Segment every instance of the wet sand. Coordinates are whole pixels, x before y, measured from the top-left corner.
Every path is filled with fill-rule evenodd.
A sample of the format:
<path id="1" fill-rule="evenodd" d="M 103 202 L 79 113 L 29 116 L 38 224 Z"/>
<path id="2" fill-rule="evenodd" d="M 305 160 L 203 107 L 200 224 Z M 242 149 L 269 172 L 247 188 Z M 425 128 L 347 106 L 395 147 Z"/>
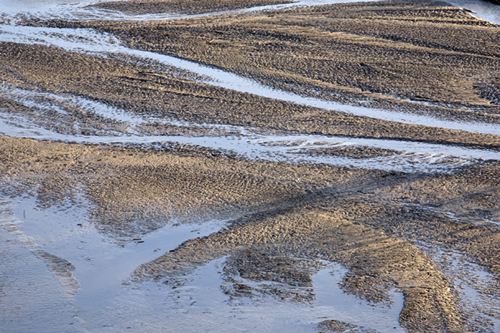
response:
<path id="1" fill-rule="evenodd" d="M 170 75 L 165 73 L 161 67 L 156 72 L 141 64 L 134 65 L 119 59 L 112 61 L 105 59 L 53 49 L 49 47 L 11 43 L 1 43 L 2 49 L 0 56 L 4 70 L 1 74 L 0 79 L 11 88 L 31 89 L 40 89 L 45 92 L 60 93 L 67 93 L 80 96 L 140 115 L 145 114 L 161 118 L 174 119 L 196 123 L 225 124 L 260 128 L 269 131 L 285 131 L 290 133 L 337 135 L 343 136 L 388 139 L 394 139 L 459 145 L 460 146 L 500 150 L 500 137 L 496 135 L 473 133 L 428 126 L 419 126 L 350 115 L 340 112 L 326 112 L 321 109 L 283 102 L 194 82 L 178 76 L 175 71 Z M 97 131 L 89 127 L 103 128 L 107 124 L 98 124 L 100 119 L 94 119 L 76 110 L 73 115 L 65 115 L 69 120 L 93 122 L 88 127 L 81 129 L 81 134 L 90 134 Z M 168 135 L 168 129 L 162 132 L 161 127 L 149 129 L 160 134 Z M 16 112 L 20 105 L 10 107 L 6 112 Z"/>
<path id="2" fill-rule="evenodd" d="M 282 0 L 253 0 L 249 1 L 233 0 L 224 0 L 215 2 L 204 0 L 192 0 L 188 1 L 176 0 L 135 0 L 131 1 L 115 1 L 99 3 L 92 6 L 93 7 L 119 11 L 128 14 L 133 14 L 137 15 L 144 14 L 149 14 L 170 12 L 188 14 L 197 14 L 211 12 L 216 12 L 260 6 L 275 4 L 291 3 L 290 1 Z"/>
<path id="3" fill-rule="evenodd" d="M 494 305 L 483 311 L 463 299 L 441 254 L 457 254 L 493 275 L 488 284 L 477 286 L 477 293 L 498 298 L 500 271 L 500 160 L 471 159 L 465 166 L 450 167 L 443 172 L 400 172 L 316 163 L 290 163 L 244 157 L 233 152 L 171 142 L 160 142 L 156 145 L 126 144 L 87 144 L 4 136 L 0 136 L 0 189 L 5 197 L 33 196 L 41 210 L 65 204 L 80 205 L 82 195 L 88 203 L 91 224 L 111 242 L 124 246 L 139 240 L 175 220 L 179 225 L 213 219 L 227 220 L 227 226 L 207 236 L 192 238 L 132 271 L 128 283 L 157 282 L 174 289 L 185 284 L 193 270 L 223 258 L 220 274 L 226 285 L 220 290 L 231 300 L 269 295 L 283 302 L 314 303 L 313 276 L 328 262 L 338 263 L 347 270 L 340 283 L 341 290 L 375 306 L 389 304 L 394 287 L 405 296 L 398 321 L 407 332 L 441 332 L 496 331 L 492 319 L 500 319 L 500 312 Z M 419 114 L 431 114 L 460 121 L 499 123 L 498 52 L 498 27 L 470 16 L 467 12 L 439 2 L 407 1 L 323 6 L 247 14 L 152 22 L 99 22 L 25 21 L 39 26 L 90 27 L 117 35 L 128 47 L 168 54 L 216 66 L 280 89 L 333 100 Z M 115 55 L 103 56 L 67 51 L 49 46 L 0 41 L 0 112 L 5 124 L 29 127 L 27 119 L 41 129 L 78 138 L 172 136 L 233 136 L 245 140 L 249 138 L 228 128 L 207 129 L 206 124 L 239 126 L 265 135 L 302 134 L 397 140 L 500 151 L 500 136 L 369 118 L 269 98 L 219 87 L 200 75 L 143 59 Z M 399 150 L 357 146 L 336 145 L 296 150 L 297 155 L 382 160 L 403 153 Z M 154 117 L 159 121 L 139 124 L 131 131 L 133 120 L 105 118 L 65 99 L 56 106 L 49 94 L 78 97 L 127 112 L 128 118 Z M 72 277 L 73 265 L 65 259 L 40 250 L 39 255 L 55 276 Z M 317 318 L 317 331 L 365 330 L 335 318 Z M 136 14 L 156 11 L 137 2 L 109 2 L 98 5 Z M 43 93 L 26 103 L 19 90 Z M 188 3 L 175 11 L 193 13 Z M 455 271 L 467 272 L 469 266 L 461 265 Z M 278 289 L 277 283 L 293 289 Z M 79 287 L 71 280 L 75 294 Z M 181 121 L 163 124 L 160 120 Z"/>
<path id="4" fill-rule="evenodd" d="M 92 22 L 82 25 L 100 29 L 117 35 L 131 47 L 181 57 L 228 70 L 257 80 L 273 87 L 345 102 L 367 100 L 374 105 L 399 108 L 422 109 L 429 113 L 462 119 L 483 119 L 498 122 L 499 101 L 494 92 L 498 90 L 498 38 L 497 27 L 485 21 L 480 21 L 463 9 L 449 6 L 444 2 L 420 1 L 391 3 L 343 4 L 228 16 L 219 16 L 167 21 L 141 22 Z M 426 102 L 442 107 L 427 107 L 407 101 Z M 50 22 L 56 26 L 69 26 L 63 22 Z"/>
<path id="5" fill-rule="evenodd" d="M 343 290 L 375 303 L 387 301 L 387 290 L 396 286 L 405 296 L 404 308 L 400 316 L 401 325 L 409 331 L 444 330 L 458 330 L 464 323 L 456 304 L 457 300 L 445 277 L 416 245 L 420 244 L 433 245 L 462 253 L 471 261 L 485 266 L 498 277 L 499 272 L 499 229 L 483 220 L 500 221 L 498 178 L 499 163 L 486 163 L 462 170 L 452 175 L 429 175 L 401 174 L 321 166 L 306 166 L 242 160 L 216 156 L 206 157 L 203 152 L 180 153 L 134 148 L 87 146 L 2 137 L 1 148 L 3 191 L 10 196 L 30 193 L 38 198 L 40 207 L 56 205 L 75 197 L 82 190 L 95 208 L 92 219 L 97 228 L 121 242 L 128 242 L 160 227 L 171 218 L 186 222 L 202 218 L 231 218 L 228 228 L 209 236 L 185 242 L 180 247 L 137 269 L 134 275 L 136 280 L 151 277 L 169 280 L 181 278 L 184 271 L 224 256 L 230 256 L 224 269 L 225 274 L 238 274 L 250 280 L 272 280 L 294 285 L 308 282 L 315 269 L 291 258 L 302 258 L 306 261 L 321 259 L 340 263 L 350 270 L 343 283 Z M 449 212 L 455 213 L 456 218 L 449 218 Z"/>

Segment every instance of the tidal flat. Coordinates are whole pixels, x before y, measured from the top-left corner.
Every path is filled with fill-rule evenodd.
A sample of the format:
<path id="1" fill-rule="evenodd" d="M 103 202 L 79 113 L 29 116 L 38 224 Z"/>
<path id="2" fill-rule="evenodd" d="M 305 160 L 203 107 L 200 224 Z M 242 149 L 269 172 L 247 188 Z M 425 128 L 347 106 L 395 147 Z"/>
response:
<path id="1" fill-rule="evenodd" d="M 495 332 L 500 331 L 500 26 L 472 14 L 471 10 L 441 1 L 214 1 L 136 0 L 33 4 L 0 15 L 0 326 L 8 332 L 165 332 L 234 331 L 341 332 Z"/>

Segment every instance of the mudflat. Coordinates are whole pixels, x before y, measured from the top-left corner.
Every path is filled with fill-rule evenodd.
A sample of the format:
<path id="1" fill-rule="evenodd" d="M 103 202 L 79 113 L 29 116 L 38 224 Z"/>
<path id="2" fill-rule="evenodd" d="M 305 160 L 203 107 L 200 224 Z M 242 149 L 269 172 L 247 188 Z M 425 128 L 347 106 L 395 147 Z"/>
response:
<path id="1" fill-rule="evenodd" d="M 77 199 L 82 193 L 89 203 L 94 227 L 118 244 L 127 244 L 165 226 L 171 219 L 182 223 L 215 218 L 228 220 L 228 226 L 208 236 L 191 239 L 131 272 L 130 281 L 155 280 L 175 287 L 193 269 L 225 256 L 221 276 L 231 287 L 224 290 L 228 297 L 240 298 L 263 295 L 306 303 L 315 298 L 310 283 L 324 261 L 339 263 L 349 271 L 341 281 L 341 290 L 376 305 L 390 303 L 389 291 L 395 288 L 405 296 L 399 324 L 409 332 L 464 332 L 496 329 L 484 316 L 500 319 L 500 312 L 493 305 L 486 314 L 461 298 L 448 272 L 434 253 L 460 253 L 467 261 L 485 268 L 494 278 L 476 292 L 498 297 L 500 270 L 500 161 L 472 158 L 467 164 L 441 172 L 402 172 L 315 163 L 298 163 L 249 158 L 231 151 L 162 141 L 150 144 L 87 144 L 4 136 L 0 137 L 0 179 L 3 196 L 35 196 L 41 209 Z M 378 108 L 469 122 L 500 123 L 499 28 L 462 10 L 437 1 L 392 1 L 305 7 L 234 15 L 221 15 L 178 20 L 141 22 L 26 20 L 23 24 L 43 27 L 90 28 L 113 35 L 129 48 L 184 58 L 248 77 L 270 87 L 312 97 Z M 0 42 L 0 80 L 5 88 L 0 95 L 0 110 L 6 125 L 22 117 L 45 131 L 76 138 L 169 136 L 246 137 L 229 126 L 236 126 L 267 135 L 318 135 L 391 140 L 493 151 L 500 151 L 500 135 L 383 120 L 294 103 L 218 87 L 202 75 L 149 60 L 114 54 L 105 57 L 37 44 Z M 188 14 L 250 6 L 238 1 L 208 2 L 155 1 L 101 2 L 102 8 L 137 14 L 175 11 Z M 365 146 L 333 146 L 299 150 L 297 155 L 362 159 L 388 158 L 405 152 Z M 123 110 L 134 119 L 153 117 L 156 121 L 134 124 L 125 118 L 107 118 L 82 106 L 53 96 L 75 96 L 117 110 Z M 343 332 L 355 326 L 331 318 L 321 318 L 316 329 Z M 272 282 L 301 288 L 302 292 L 282 291 L 272 287 Z M 259 286 L 241 283 L 240 277 L 251 282 L 270 282 Z M 282 2 L 251 1 L 251 6 Z M 453 268 L 467 274 L 467 265 Z M 25 92 L 37 92 L 35 98 Z M 24 102 L 29 96 L 35 103 Z"/>
<path id="2" fill-rule="evenodd" d="M 460 170 L 451 175 L 427 175 L 392 173 L 369 170 L 250 161 L 215 155 L 207 157 L 205 152 L 194 149 L 186 152 L 157 151 L 141 148 L 108 147 L 61 143 L 1 137 L 2 180 L 4 193 L 11 195 L 30 193 L 37 196 L 42 206 L 51 206 L 75 196 L 76 189 L 84 190 L 93 207 L 93 222 L 103 231 L 125 243 L 159 228 L 172 217 L 185 222 L 202 218 L 232 218 L 229 227 L 209 236 L 185 242 L 175 250 L 139 267 L 133 275 L 136 280 L 152 277 L 171 279 L 186 270 L 224 256 L 229 256 L 233 266 L 225 265 L 224 274 L 238 274 L 251 280 L 267 280 L 283 282 L 293 285 L 310 282 L 311 276 L 315 271 L 314 260 L 319 258 L 341 263 L 350 270 L 343 283 L 344 290 L 375 303 L 384 302 L 388 289 L 397 287 L 406 297 L 400 318 L 401 325 L 409 331 L 439 330 L 460 330 L 468 319 L 457 309 L 456 298 L 445 277 L 434 265 L 432 261 L 417 245 L 438 246 L 445 251 L 458 251 L 466 255 L 469 261 L 486 266 L 496 277 L 500 274 L 498 228 L 482 221 L 486 217 L 493 221 L 500 221 L 498 177 L 500 170 L 498 162 L 483 163 Z M 238 294 L 239 284 L 230 293 Z"/>

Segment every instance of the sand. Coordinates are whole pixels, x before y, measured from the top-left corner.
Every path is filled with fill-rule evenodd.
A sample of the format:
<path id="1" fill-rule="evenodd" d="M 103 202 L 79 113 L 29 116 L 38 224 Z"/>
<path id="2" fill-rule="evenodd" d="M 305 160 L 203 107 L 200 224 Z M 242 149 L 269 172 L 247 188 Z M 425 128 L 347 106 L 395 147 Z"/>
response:
<path id="1" fill-rule="evenodd" d="M 230 153 L 174 144 L 160 147 L 80 144 L 0 136 L 0 179 L 2 194 L 11 196 L 34 195 L 42 208 L 76 200 L 81 193 L 91 203 L 92 221 L 96 228 L 119 243 L 128 243 L 162 227 L 173 217 L 181 224 L 209 218 L 228 219 L 228 226 L 209 236 L 188 240 L 175 249 L 137 268 L 131 275 L 131 281 L 155 280 L 170 284 L 183 279 L 186 272 L 219 258 L 228 257 L 221 273 L 234 287 L 224 290 L 230 297 L 244 297 L 250 287 L 237 281 L 237 276 L 253 281 L 272 281 L 306 288 L 323 260 L 339 263 L 349 270 L 340 287 L 346 292 L 379 305 L 389 301 L 388 293 L 393 287 L 404 294 L 404 305 L 398 321 L 409 332 L 462 332 L 484 328 L 470 319 L 471 308 L 464 312 L 453 284 L 424 248 L 436 247 L 463 255 L 466 259 L 487 269 L 496 279 L 491 287 L 497 293 L 500 274 L 500 202 L 500 162 L 479 160 L 447 173 L 404 173 L 316 164 L 300 164 L 246 159 Z M 36 22 L 36 25 L 90 27 L 117 35 L 128 46 L 194 60 L 259 80 L 272 87 L 354 104 L 368 100 L 371 106 L 471 121 L 499 123 L 499 28 L 471 16 L 466 12 L 441 2 L 407 1 L 326 6 L 156 22 Z M 500 150 L 500 136 L 379 120 L 290 103 L 238 92 L 197 81 L 198 75 L 124 57 L 106 57 L 70 52 L 46 46 L 2 42 L 0 46 L 0 81 L 11 89 L 37 90 L 57 94 L 72 94 L 141 115 L 192 122 L 195 126 L 144 126 L 143 135 L 201 135 L 206 130 L 195 125 L 206 123 L 251 127 L 266 133 L 320 134 L 426 142 L 494 150 Z M 122 122 L 105 120 L 76 108 L 62 115 L 49 110 L 41 112 L 1 95 L 0 107 L 5 115 L 29 115 L 40 127 L 70 135 L 106 135 L 125 132 Z M 192 13 L 209 10 L 203 6 L 195 10 L 182 2 L 140 2 L 105 2 L 98 6 L 130 13 L 155 13 L 168 3 L 175 11 Z M 338 147 L 301 151 L 305 155 L 327 155 L 359 159 L 394 156 L 400 152 L 388 149 Z M 342 332 L 355 326 L 330 319 L 318 323 L 318 330 Z M 301 302 L 310 302 L 311 294 L 278 294 L 271 289 L 258 291 Z M 214 10 L 238 9 L 240 3 L 221 2 Z"/>

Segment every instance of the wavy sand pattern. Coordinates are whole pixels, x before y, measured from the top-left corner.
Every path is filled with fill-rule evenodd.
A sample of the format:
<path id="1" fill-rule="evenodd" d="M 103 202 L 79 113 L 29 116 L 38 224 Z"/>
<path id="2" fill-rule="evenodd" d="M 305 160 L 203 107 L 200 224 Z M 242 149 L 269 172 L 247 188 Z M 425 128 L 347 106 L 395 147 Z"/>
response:
<path id="1" fill-rule="evenodd" d="M 472 15 L 469 10 L 440 1 L 305 2 L 263 1 L 206 1 L 134 0 L 47 6 L 21 14 L 6 10 L 0 25 L 0 232 L 3 274 L 0 283 L 0 325 L 9 332 L 44 331 L 186 331 L 437 332 L 498 331 L 500 323 L 500 186 L 500 52 L 499 27 Z M 34 297 L 36 276 L 50 293 Z"/>

